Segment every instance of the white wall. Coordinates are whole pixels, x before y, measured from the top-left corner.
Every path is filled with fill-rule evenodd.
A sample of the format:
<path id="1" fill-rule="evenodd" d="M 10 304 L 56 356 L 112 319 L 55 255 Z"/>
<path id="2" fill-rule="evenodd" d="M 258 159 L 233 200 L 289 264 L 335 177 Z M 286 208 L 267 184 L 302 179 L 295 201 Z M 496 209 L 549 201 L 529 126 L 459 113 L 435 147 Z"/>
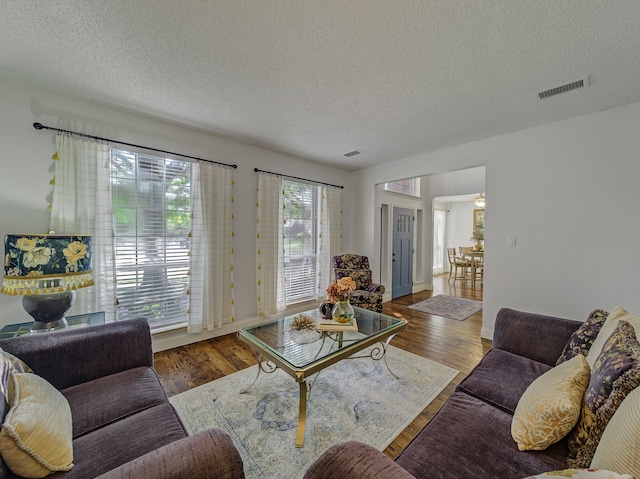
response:
<path id="1" fill-rule="evenodd" d="M 239 164 L 234 173 L 234 215 L 235 246 L 234 267 L 237 322 L 232 329 L 238 329 L 242 320 L 254 320 L 256 315 L 255 262 L 255 210 L 257 179 L 253 167 L 345 186 L 343 207 L 344 221 L 348 224 L 350 216 L 348 175 L 342 170 L 324 167 L 316 164 L 157 120 L 108 108 L 94 103 L 81 101 L 55 94 L 45 90 L 0 80 L 0 162 L 3 172 L 0 178 L 0 238 L 9 233 L 44 233 L 49 227 L 48 205 L 52 188 L 49 182 L 53 175 L 51 156 L 55 150 L 55 133 L 50 131 L 37 131 L 31 125 L 36 121 L 52 127 L 62 128 L 223 162 Z M 0 325 L 31 320 L 22 308 L 20 298 L 0 295 Z M 167 347 L 177 343 L 205 339 L 209 334 L 177 338 L 175 334 L 167 341 Z M 343 234 L 343 242 L 348 248 L 350 231 L 348 227 Z M 227 327 L 223 332 L 231 332 Z"/>
<path id="2" fill-rule="evenodd" d="M 637 273 L 640 269 L 640 251 L 637 247 L 640 230 L 638 218 L 640 163 L 640 102 L 626 106 L 469 143 L 446 149 L 353 172 L 351 176 L 358 195 L 353 201 L 353 244 L 358 244 L 361 252 L 375 258 L 374 238 L 369 234 L 375 224 L 374 184 L 414 176 L 438 174 L 482 165 L 486 165 L 486 223 L 484 304 L 482 336 L 491 339 L 496 314 L 501 307 L 508 307 L 583 320 L 593 308 L 612 309 L 616 304 L 640 314 Z M 506 247 L 506 235 L 516 236 L 516 247 Z"/>
<path id="3" fill-rule="evenodd" d="M 458 253 L 460 246 L 469 247 L 474 245 L 475 241 L 470 240 L 473 230 L 473 213 L 474 209 L 479 209 L 472 203 L 447 203 L 446 228 L 446 232 L 445 243 L 447 248 L 455 247 Z"/>

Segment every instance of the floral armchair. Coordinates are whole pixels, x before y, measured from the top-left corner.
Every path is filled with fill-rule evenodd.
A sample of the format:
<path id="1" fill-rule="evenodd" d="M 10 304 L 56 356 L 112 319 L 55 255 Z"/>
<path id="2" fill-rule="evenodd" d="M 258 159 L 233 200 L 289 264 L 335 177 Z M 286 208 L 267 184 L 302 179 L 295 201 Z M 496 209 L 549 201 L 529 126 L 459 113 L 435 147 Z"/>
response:
<path id="1" fill-rule="evenodd" d="M 336 281 L 344 277 L 350 277 L 356 282 L 356 289 L 350 293 L 349 300 L 352 305 L 382 313 L 382 300 L 385 287 L 381 284 L 372 282 L 372 272 L 369 265 L 368 257 L 355 254 L 345 254 L 332 257 L 332 280 Z"/>

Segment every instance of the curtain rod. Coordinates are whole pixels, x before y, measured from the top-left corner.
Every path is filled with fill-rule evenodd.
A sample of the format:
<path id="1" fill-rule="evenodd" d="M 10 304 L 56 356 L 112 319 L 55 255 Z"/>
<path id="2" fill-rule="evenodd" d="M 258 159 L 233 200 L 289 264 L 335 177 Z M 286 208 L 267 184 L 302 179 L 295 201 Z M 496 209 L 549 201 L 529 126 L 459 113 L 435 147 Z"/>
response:
<path id="1" fill-rule="evenodd" d="M 43 130 L 43 129 L 56 131 L 61 133 L 71 134 L 96 140 L 109 142 L 153 151 L 173 155 L 175 155 L 199 161 L 222 165 L 228 167 L 237 168 L 237 164 L 229 164 L 200 158 L 182 154 L 158 149 L 135 144 L 99 137 L 77 132 L 45 126 L 38 122 L 32 124 L 36 130 Z"/>
<path id="2" fill-rule="evenodd" d="M 257 168 L 253 168 L 256 173 L 260 172 L 274 175 L 276 176 L 290 178 L 319 184 L 339 188 L 344 190 L 344 186 L 327 183 L 314 180 L 307 179 L 288 175 L 259 169 Z"/>

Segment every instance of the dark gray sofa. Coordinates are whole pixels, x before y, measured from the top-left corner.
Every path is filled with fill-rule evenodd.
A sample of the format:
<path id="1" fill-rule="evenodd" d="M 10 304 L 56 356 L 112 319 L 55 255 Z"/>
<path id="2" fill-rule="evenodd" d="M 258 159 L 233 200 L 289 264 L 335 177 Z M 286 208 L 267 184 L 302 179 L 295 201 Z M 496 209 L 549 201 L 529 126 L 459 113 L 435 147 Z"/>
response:
<path id="1" fill-rule="evenodd" d="M 375 448 L 358 442 L 347 442 L 328 449 L 307 471 L 304 479 L 315 479 L 340 477 L 359 478 L 430 478 L 519 479 L 546 471 L 565 469 L 568 449 L 565 439 L 542 451 L 520 451 L 511 435 L 511 420 L 519 399 L 531 382 L 555 365 L 572 333 L 580 326 L 581 322 L 502 308 L 496 318 L 492 348 L 468 376 L 461 382 L 442 408 L 394 462 Z"/>
<path id="2" fill-rule="evenodd" d="M 86 328 L 0 340 L 0 347 L 21 359 L 32 368 L 34 373 L 44 378 L 63 394 L 69 403 L 72 415 L 74 466 L 69 472 L 59 472 L 46 476 L 52 479 L 100 478 L 105 479 L 128 478 L 178 479 L 189 478 L 244 478 L 242 461 L 229 436 L 221 430 L 209 430 L 189 437 L 170 403 L 153 368 L 153 356 L 150 330 L 145 318 Z M 7 470 L 7 478 L 17 477 Z"/>

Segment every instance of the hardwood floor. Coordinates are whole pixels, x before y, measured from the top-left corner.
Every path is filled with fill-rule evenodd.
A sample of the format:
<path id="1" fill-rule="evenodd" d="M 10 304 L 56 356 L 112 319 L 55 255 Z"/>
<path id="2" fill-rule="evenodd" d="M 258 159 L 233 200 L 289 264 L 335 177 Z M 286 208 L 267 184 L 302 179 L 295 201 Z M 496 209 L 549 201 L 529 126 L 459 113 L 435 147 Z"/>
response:
<path id="1" fill-rule="evenodd" d="M 409 320 L 409 328 L 392 339 L 392 345 L 456 369 L 461 372 L 445 389 L 390 445 L 384 452 L 394 460 L 400 453 L 438 411 L 453 392 L 456 386 L 471 370 L 491 346 L 491 342 L 480 338 L 482 311 L 462 322 L 407 309 L 409 305 L 439 294 L 445 294 L 482 301 L 482 283 L 472 287 L 469 282 L 451 284 L 447 281 L 448 275 L 434 277 L 434 290 L 405 296 L 384 304 L 384 313 Z M 251 349 L 232 334 L 157 353 L 154 357 L 156 369 L 167 394 L 171 396 L 253 365 L 257 362 Z"/>

